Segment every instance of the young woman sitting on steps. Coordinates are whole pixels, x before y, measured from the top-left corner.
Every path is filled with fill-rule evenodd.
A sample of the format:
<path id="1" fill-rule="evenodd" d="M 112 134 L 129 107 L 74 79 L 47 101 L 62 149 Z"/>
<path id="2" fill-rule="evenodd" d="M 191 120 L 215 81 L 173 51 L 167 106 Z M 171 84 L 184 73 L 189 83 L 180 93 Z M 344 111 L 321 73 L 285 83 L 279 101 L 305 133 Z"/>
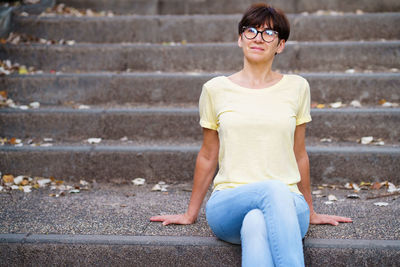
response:
<path id="1" fill-rule="evenodd" d="M 209 186 L 214 178 L 213 191 L 206 205 L 206 215 L 208 223 L 215 235 L 222 240 L 242 246 L 242 266 L 304 266 L 304 259 L 302 241 L 310 224 L 328 224 L 337 225 L 341 222 L 351 222 L 350 218 L 315 213 L 313 208 L 310 188 L 309 161 L 305 146 L 306 123 L 311 121 L 310 110 L 310 90 L 307 81 L 298 75 L 282 74 L 271 69 L 274 57 L 283 51 L 290 32 L 290 26 L 284 13 L 265 4 L 257 4 L 251 6 L 245 13 L 238 26 L 238 46 L 243 49 L 244 58 L 243 69 L 229 77 L 221 76 L 212 79 L 204 84 L 199 102 L 200 116 L 200 124 L 203 128 L 203 142 L 197 157 L 191 199 L 186 213 L 173 215 L 153 216 L 150 221 L 161 221 L 164 225 L 173 224 L 191 224 L 195 221 Z M 220 170 L 213 178 L 218 162 Z"/>

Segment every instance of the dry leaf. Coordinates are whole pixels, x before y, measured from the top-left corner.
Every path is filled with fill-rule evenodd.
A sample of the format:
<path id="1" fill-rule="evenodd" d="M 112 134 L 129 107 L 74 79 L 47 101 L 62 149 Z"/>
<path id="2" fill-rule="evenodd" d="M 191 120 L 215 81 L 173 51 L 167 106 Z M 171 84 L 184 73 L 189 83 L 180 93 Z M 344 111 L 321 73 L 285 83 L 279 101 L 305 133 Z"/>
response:
<path id="1" fill-rule="evenodd" d="M 340 102 L 330 103 L 330 106 L 333 108 L 338 108 L 342 107 L 342 102 L 338 101 Z"/>
<path id="2" fill-rule="evenodd" d="M 43 187 L 50 183 L 52 181 L 49 179 L 40 179 L 42 180 L 38 180 L 37 183 L 39 186 L 39 187 Z"/>
<path id="3" fill-rule="evenodd" d="M 376 190 L 381 188 L 382 186 L 382 184 L 378 182 L 374 182 L 371 186 L 371 190 L 372 189 Z"/>
<path id="4" fill-rule="evenodd" d="M 362 189 L 355 183 L 353 183 L 352 186 L 355 192 L 358 192 Z"/>
<path id="5" fill-rule="evenodd" d="M 6 183 L 13 183 L 14 181 L 14 176 L 12 175 L 4 175 L 3 177 L 3 181 Z"/>
<path id="6" fill-rule="evenodd" d="M 331 201 L 336 201 L 339 199 L 335 198 L 337 197 L 331 194 L 329 195 L 328 196 L 328 200 Z"/>
<path id="7" fill-rule="evenodd" d="M 145 183 L 145 179 L 143 178 L 136 178 L 132 180 L 132 182 L 133 184 L 138 186 L 146 184 Z"/>
<path id="8" fill-rule="evenodd" d="M 18 177 L 15 177 L 13 182 L 15 182 L 13 183 L 17 185 L 21 184 L 24 179 L 24 176 L 17 176 Z"/>
<path id="9" fill-rule="evenodd" d="M 32 102 L 28 105 L 32 108 L 35 109 L 40 107 L 40 103 L 38 102 Z"/>
<path id="10" fill-rule="evenodd" d="M 385 202 L 378 202 L 374 203 L 374 205 L 382 207 L 384 206 L 388 206 L 389 203 Z"/>
<path id="11" fill-rule="evenodd" d="M 91 144 L 96 144 L 100 143 L 102 139 L 100 138 L 88 138 L 87 141 Z"/>
<path id="12" fill-rule="evenodd" d="M 367 137 L 362 137 L 361 140 L 361 144 L 370 144 L 373 140 L 373 136 L 365 136 Z"/>
<path id="13" fill-rule="evenodd" d="M 332 139 L 330 138 L 324 138 L 320 139 L 320 143 L 321 142 L 331 143 L 332 141 Z"/>
<path id="14" fill-rule="evenodd" d="M 354 100 L 349 104 L 353 107 L 358 107 L 356 108 L 362 107 L 361 103 L 357 100 Z"/>
<path id="15" fill-rule="evenodd" d="M 26 193 L 28 193 L 32 191 L 31 188 L 32 190 L 32 186 L 26 185 L 27 186 L 23 186 L 23 191 Z"/>

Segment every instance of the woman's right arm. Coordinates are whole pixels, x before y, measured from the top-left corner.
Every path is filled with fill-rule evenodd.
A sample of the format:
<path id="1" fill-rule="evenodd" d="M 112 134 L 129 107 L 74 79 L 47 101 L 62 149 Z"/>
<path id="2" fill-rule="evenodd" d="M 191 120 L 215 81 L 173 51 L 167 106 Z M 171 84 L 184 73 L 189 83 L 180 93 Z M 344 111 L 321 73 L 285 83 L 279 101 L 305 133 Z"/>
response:
<path id="1" fill-rule="evenodd" d="M 193 224 L 196 220 L 203 201 L 214 176 L 218 160 L 219 146 L 219 140 L 217 131 L 205 128 L 203 128 L 203 142 L 200 150 L 197 156 L 194 177 L 192 192 L 188 208 L 185 214 L 181 214 L 154 216 L 149 219 L 152 221 L 159 221 L 163 223 L 163 225 L 174 224 Z"/>

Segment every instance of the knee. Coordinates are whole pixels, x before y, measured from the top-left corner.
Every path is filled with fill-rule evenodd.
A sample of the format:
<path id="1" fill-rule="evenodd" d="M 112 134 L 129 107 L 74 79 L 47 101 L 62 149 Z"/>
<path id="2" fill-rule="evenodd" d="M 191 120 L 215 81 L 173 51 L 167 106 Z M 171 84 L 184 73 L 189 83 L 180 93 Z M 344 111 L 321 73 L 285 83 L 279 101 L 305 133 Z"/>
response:
<path id="1" fill-rule="evenodd" d="M 288 197 L 290 194 L 290 190 L 288 186 L 282 182 L 277 180 L 269 180 L 267 181 L 263 181 L 261 186 L 258 188 L 263 191 L 262 192 L 274 197 L 281 198 L 288 198 Z"/>
<path id="2" fill-rule="evenodd" d="M 254 237 L 259 238 L 266 238 L 267 233 L 266 230 L 266 225 L 263 213 L 260 209 L 253 209 L 248 212 L 244 217 L 241 229 L 241 238 L 250 238 Z"/>

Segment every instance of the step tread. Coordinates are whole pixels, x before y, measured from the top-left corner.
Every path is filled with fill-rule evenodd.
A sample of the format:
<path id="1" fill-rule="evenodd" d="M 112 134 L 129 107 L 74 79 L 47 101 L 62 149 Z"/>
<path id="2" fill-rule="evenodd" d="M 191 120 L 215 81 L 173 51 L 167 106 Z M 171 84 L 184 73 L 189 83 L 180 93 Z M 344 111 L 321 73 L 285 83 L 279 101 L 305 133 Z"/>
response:
<path id="1" fill-rule="evenodd" d="M 0 234 L 18 233 L 47 234 L 121 235 L 150 236 L 190 236 L 213 237 L 213 234 L 207 225 L 204 213 L 204 205 L 201 211 L 197 223 L 187 226 L 172 225 L 164 228 L 160 223 L 149 222 L 149 216 L 160 214 L 184 212 L 190 196 L 191 183 L 170 184 L 167 192 L 152 192 L 153 183 L 138 187 L 127 182 L 123 184 L 96 184 L 91 183 L 89 191 L 82 191 L 77 194 L 68 193 L 63 197 L 56 198 L 48 195 L 52 193 L 59 193 L 59 191 L 46 188 L 35 189 L 30 193 L 24 193 L 18 190 L 14 190 L 9 193 L 0 193 L 2 215 L 3 219 L 0 223 Z M 326 186 L 323 190 L 323 195 L 333 194 L 340 200 L 330 205 L 326 205 L 327 197 L 314 197 L 314 207 L 319 212 L 352 217 L 353 224 L 342 224 L 337 227 L 323 225 L 319 226 L 311 225 L 307 238 L 357 239 L 400 240 L 400 227 L 396 215 L 400 210 L 400 196 L 393 196 L 367 200 L 367 196 L 386 193 L 386 189 L 374 190 L 363 190 L 358 193 L 361 199 L 347 199 L 346 195 L 355 193 L 351 190 L 335 189 Z M 383 201 L 390 203 L 385 207 L 378 207 L 373 203 Z"/>

